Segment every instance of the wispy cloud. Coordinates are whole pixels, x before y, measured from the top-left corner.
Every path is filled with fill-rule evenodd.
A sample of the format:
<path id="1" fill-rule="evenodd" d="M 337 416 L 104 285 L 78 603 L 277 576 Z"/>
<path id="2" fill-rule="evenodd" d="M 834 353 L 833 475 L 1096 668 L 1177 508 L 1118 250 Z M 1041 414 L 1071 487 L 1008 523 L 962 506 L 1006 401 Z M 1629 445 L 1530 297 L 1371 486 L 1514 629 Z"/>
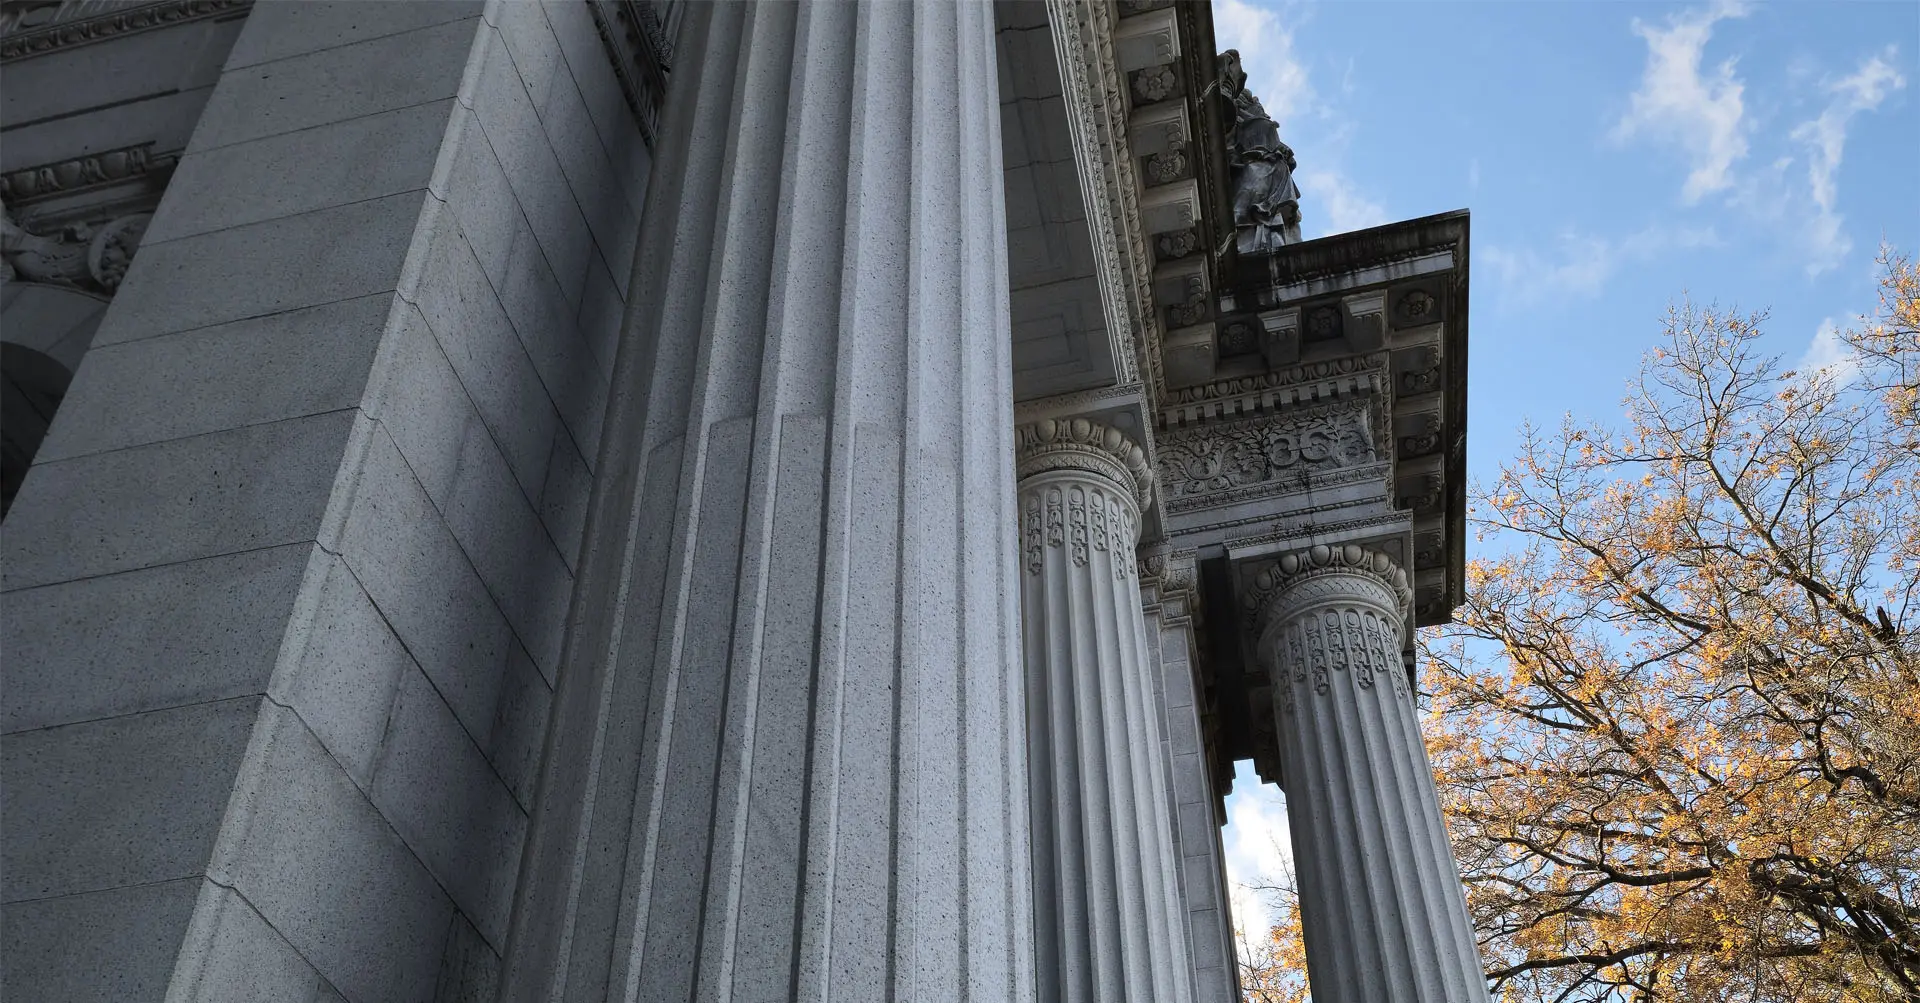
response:
<path id="1" fill-rule="evenodd" d="M 1223 836 L 1224 861 L 1229 887 L 1230 907 L 1234 924 L 1252 938 L 1262 938 L 1276 918 L 1270 914 L 1266 895 L 1250 886 L 1291 882 L 1293 875 L 1293 861 L 1284 796 L 1277 787 L 1260 783 L 1249 762 L 1237 764 L 1234 791 L 1228 802 L 1229 824 Z"/>
<path id="2" fill-rule="evenodd" d="M 1802 373 L 1810 373 L 1819 370 L 1827 370 L 1836 378 L 1844 380 L 1851 376 L 1858 367 L 1859 360 L 1840 335 L 1840 329 L 1834 318 L 1829 317 L 1822 321 L 1795 368 Z"/>
<path id="3" fill-rule="evenodd" d="M 1505 295 L 1505 304 L 1518 307 L 1535 305 L 1555 299 L 1596 297 L 1622 266 L 1649 261 L 1670 250 L 1717 246 L 1722 242 L 1712 227 L 1673 227 L 1656 224 L 1619 239 L 1567 231 L 1547 250 L 1532 247 L 1512 249 L 1495 245 L 1477 249 L 1474 256 L 1483 268 L 1488 269 Z"/>
<path id="4" fill-rule="evenodd" d="M 1837 175 L 1842 162 L 1849 124 L 1855 115 L 1876 110 L 1889 95 L 1905 86 L 1905 78 L 1886 60 L 1893 54 L 1890 49 L 1885 56 L 1877 55 L 1865 59 L 1853 74 L 1823 86 L 1830 99 L 1819 117 L 1799 124 L 1790 137 L 1807 148 L 1809 189 L 1817 212 L 1806 220 L 1806 238 L 1812 257 L 1808 264 L 1808 272 L 1815 274 L 1837 265 L 1851 249 L 1851 242 L 1842 228 L 1843 221 L 1837 211 Z"/>
<path id="5" fill-rule="evenodd" d="M 1349 129 L 1336 108 L 1319 94 L 1295 45 L 1295 30 L 1306 18 L 1305 8 L 1289 7 L 1287 13 L 1300 12 L 1299 16 L 1283 17 L 1281 9 L 1240 0 L 1217 0 L 1212 9 L 1215 33 L 1219 48 L 1239 50 L 1250 88 L 1279 125 L 1282 137 L 1294 148 L 1301 167 L 1295 178 L 1302 192 L 1302 222 L 1307 234 L 1343 232 L 1384 223 L 1390 218 L 1380 201 L 1364 192 L 1338 161 Z M 1337 89 L 1344 94 L 1353 90 L 1351 61 Z"/>
<path id="6" fill-rule="evenodd" d="M 1744 16 L 1744 6 L 1735 0 L 1727 0 L 1705 9 L 1671 17 L 1662 28 L 1634 19 L 1631 27 L 1647 42 L 1648 56 L 1640 87 L 1632 96 L 1630 108 L 1613 129 L 1617 141 L 1648 135 L 1678 145 L 1689 159 L 1690 171 L 1681 193 L 1688 203 L 1731 186 L 1733 168 L 1748 152 L 1744 121 L 1744 84 L 1735 74 L 1735 60 L 1729 59 L 1703 73 L 1704 51 L 1718 21 Z"/>
<path id="7" fill-rule="evenodd" d="M 1346 232 L 1384 224 L 1391 220 L 1384 207 L 1361 193 L 1350 177 L 1337 170 L 1324 166 L 1299 171 L 1295 176 L 1304 200 L 1308 200 L 1326 214 L 1326 221 L 1330 232 Z"/>

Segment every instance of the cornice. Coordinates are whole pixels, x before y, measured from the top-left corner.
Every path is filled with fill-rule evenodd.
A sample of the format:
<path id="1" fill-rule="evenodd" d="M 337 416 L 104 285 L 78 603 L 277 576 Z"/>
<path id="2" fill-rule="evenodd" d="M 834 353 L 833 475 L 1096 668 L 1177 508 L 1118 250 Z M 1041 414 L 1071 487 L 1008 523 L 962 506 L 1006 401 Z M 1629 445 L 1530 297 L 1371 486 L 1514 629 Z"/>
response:
<path id="1" fill-rule="evenodd" d="M 8 32 L 0 38 L 0 62 L 7 62 L 135 33 L 228 14 L 251 6 L 254 0 L 165 0 L 158 2 L 117 7 L 99 15 L 62 20 L 61 16 L 69 10 L 80 12 L 99 8 L 95 5 L 60 3 L 52 22 L 20 30 L 12 30 L 20 14 L 0 22 Z"/>
<path id="2" fill-rule="evenodd" d="M 1379 393 L 1387 388 L 1388 353 L 1376 352 L 1300 364 L 1279 370 L 1213 380 L 1204 384 L 1168 391 L 1159 417 L 1163 426 L 1176 426 L 1245 413 L 1255 413 L 1311 401 L 1320 401 L 1368 392 Z"/>
<path id="3" fill-rule="evenodd" d="M 1143 449 L 1117 429 L 1082 418 L 1066 420 L 1045 419 L 1020 426 L 1017 431 L 1017 475 L 1020 479 L 1054 470 L 1073 469 L 1097 473 L 1130 490 L 1142 513 L 1149 507 L 1153 493 L 1154 475 Z"/>
<path id="4" fill-rule="evenodd" d="M 177 152 L 154 154 L 150 142 L 73 157 L 59 161 L 0 173 L 0 200 L 13 210 L 46 199 L 72 195 L 137 180 L 151 174 L 159 174 L 171 170 L 180 158 Z"/>
<path id="5" fill-rule="evenodd" d="M 1140 214 L 1139 189 L 1128 144 L 1128 82 L 1120 72 L 1113 48 L 1114 13 L 1111 4 L 1084 0 L 1046 0 L 1061 67 L 1069 130 L 1088 211 L 1087 219 L 1100 269 L 1110 331 L 1125 341 L 1119 356 L 1119 382 L 1145 382 L 1149 400 L 1159 400 L 1165 381 L 1160 352 L 1161 337 L 1152 290 L 1153 259 Z"/>

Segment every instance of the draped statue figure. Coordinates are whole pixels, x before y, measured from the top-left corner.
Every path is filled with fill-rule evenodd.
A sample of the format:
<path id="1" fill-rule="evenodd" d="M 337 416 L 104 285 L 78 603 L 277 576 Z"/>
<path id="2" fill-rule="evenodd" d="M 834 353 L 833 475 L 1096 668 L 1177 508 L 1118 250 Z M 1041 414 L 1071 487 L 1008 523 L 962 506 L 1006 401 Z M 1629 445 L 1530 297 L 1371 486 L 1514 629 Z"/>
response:
<path id="1" fill-rule="evenodd" d="M 1277 124 L 1267 113 L 1258 98 L 1246 89 L 1246 77 L 1237 50 L 1227 50 L 1221 57 L 1220 93 L 1230 106 L 1232 121 L 1227 140 L 1233 187 L 1233 211 L 1237 250 L 1242 254 L 1269 254 L 1283 244 L 1300 241 L 1298 201 L 1300 193 L 1292 177 L 1297 164 L 1292 149 L 1279 139 Z"/>

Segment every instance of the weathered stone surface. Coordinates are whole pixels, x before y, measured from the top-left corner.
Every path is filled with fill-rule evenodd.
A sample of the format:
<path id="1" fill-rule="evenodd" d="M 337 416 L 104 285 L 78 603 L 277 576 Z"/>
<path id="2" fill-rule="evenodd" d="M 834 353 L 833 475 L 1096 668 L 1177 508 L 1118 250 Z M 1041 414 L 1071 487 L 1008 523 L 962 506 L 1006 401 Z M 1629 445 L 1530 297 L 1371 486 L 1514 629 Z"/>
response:
<path id="1" fill-rule="evenodd" d="M 0 691 L 0 731 L 13 732 L 225 699 L 264 691 L 312 546 L 292 544 L 10 592 L 0 604 L 0 635 L 5 641 L 6 680 Z"/>
<path id="2" fill-rule="evenodd" d="M 598 511 L 582 568 L 588 600 L 559 676 L 553 739 L 514 934 L 503 993 L 539 997 L 564 977 L 568 998 L 593 999 L 626 984 L 642 998 L 681 997 L 698 982 L 744 997 L 1027 998 L 1030 974 L 1018 655 L 1012 648 L 1011 485 L 1004 229 L 998 198 L 990 11 L 974 5 L 806 8 L 775 6 L 690 5 L 662 130 L 664 156 L 654 177 L 634 296 L 647 313 L 616 377 Z"/>
<path id="3" fill-rule="evenodd" d="M 432 997 L 452 909 L 440 886 L 366 796 L 292 712 L 268 704 L 235 791 L 239 812 L 229 818 L 208 874 L 214 881 L 235 889 L 344 996 L 352 1000 L 428 1001 Z M 194 957 L 216 958 L 221 947 L 211 928 L 196 923 L 200 938 L 189 940 L 183 949 Z"/>
<path id="4" fill-rule="evenodd" d="M 387 322 L 392 295 L 374 295 L 109 346 L 97 346 L 70 388 L 58 419 L 36 458 L 43 462 L 351 408 L 362 400 L 368 369 Z"/>
<path id="5" fill-rule="evenodd" d="M 1259 654 L 1276 690 L 1284 767 L 1288 781 L 1288 820 L 1295 860 L 1313 998 L 1336 1003 L 1424 1003 L 1435 1000 L 1487 1000 L 1485 983 L 1400 652 L 1409 592 L 1407 574 L 1384 555 L 1352 544 L 1285 555 L 1255 583 L 1260 627 Z"/>
<path id="6" fill-rule="evenodd" d="M 196 876 L 204 870 L 260 700 L 239 698 L 9 735 L 0 746 L 5 784 L 0 786 L 0 811 L 8 821 L 0 836 L 7 902 L 40 899 Z"/>
<path id="7" fill-rule="evenodd" d="M 1151 475 L 1140 447 L 1113 428 L 1076 418 L 1073 422 L 1045 421 L 1019 429 L 1022 630 L 1029 691 L 1028 735 L 1034 850 L 1035 927 L 1041 1000 L 1142 998 L 1169 1003 L 1192 1000 L 1191 965 L 1180 893 L 1161 716 L 1153 676 L 1157 673 L 1139 603 L 1140 585 L 1133 552 L 1140 532 L 1142 493 L 1150 489 Z"/>
<path id="8" fill-rule="evenodd" d="M 0 905 L 0 950 L 6 958 L 6 991 L 9 999 L 99 1003 L 157 1000 L 164 998 L 180 944 L 180 933 L 194 909 L 200 878 L 195 877 Z"/>

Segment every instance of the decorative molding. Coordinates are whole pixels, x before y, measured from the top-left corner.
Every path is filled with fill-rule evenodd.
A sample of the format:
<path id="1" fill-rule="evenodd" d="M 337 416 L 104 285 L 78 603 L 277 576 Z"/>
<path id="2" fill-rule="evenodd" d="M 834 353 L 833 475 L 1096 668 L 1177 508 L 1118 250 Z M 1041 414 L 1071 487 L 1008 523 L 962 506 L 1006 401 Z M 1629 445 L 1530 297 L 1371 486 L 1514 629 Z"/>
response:
<path id="1" fill-rule="evenodd" d="M 1062 92 L 1094 249 L 1110 333 L 1125 343 L 1116 346 L 1117 382 L 1146 382 L 1149 400 L 1158 400 L 1165 381 L 1160 349 L 1161 333 L 1151 289 L 1154 261 L 1141 215 L 1139 188 L 1127 142 L 1128 83 L 1114 55 L 1114 7 L 1104 3 L 1046 0 L 1062 74 Z"/>
<path id="2" fill-rule="evenodd" d="M 178 153 L 154 155 L 151 151 L 153 143 L 149 142 L 0 173 L 0 200 L 14 208 L 50 198 L 75 194 L 132 180 L 170 169 L 178 162 Z"/>
<path id="3" fill-rule="evenodd" d="M 115 218 L 99 225 L 80 225 L 67 228 L 58 237 L 31 233 L 0 211 L 0 276 L 64 286 L 112 296 L 122 281 L 152 216 L 142 212 Z"/>
<path id="4" fill-rule="evenodd" d="M 1074 566 L 1087 567 L 1094 553 L 1110 554 L 1113 577 L 1120 580 L 1136 568 L 1133 549 L 1138 530 L 1137 516 L 1122 491 L 1105 492 L 1092 484 L 1072 483 L 1053 483 L 1022 489 L 1021 531 L 1023 563 L 1029 575 L 1038 575 L 1044 570 L 1046 549 L 1063 549 Z"/>
<path id="5" fill-rule="evenodd" d="M 176 0 L 130 5 L 109 0 L 59 0 L 51 3 L 9 5 L 10 9 L 0 18 L 0 62 L 6 62 L 127 35 L 232 13 L 250 7 L 254 0 Z"/>
<path id="6" fill-rule="evenodd" d="M 673 59 L 673 26 L 663 22 L 656 3 L 639 0 L 590 0 L 588 8 L 625 100 L 648 147 L 652 148 L 655 142 L 659 116 Z"/>
<path id="7" fill-rule="evenodd" d="M 1310 685 L 1316 696 L 1328 695 L 1333 677 L 1346 676 L 1362 689 L 1373 689 L 1379 675 L 1384 673 L 1396 694 L 1407 698 L 1410 692 L 1403 671 L 1399 671 L 1398 638 L 1402 625 L 1389 619 L 1371 605 L 1343 604 L 1336 600 L 1332 604 L 1315 606 L 1310 613 L 1295 616 L 1278 625 L 1271 656 L 1278 659 L 1276 675 L 1283 676 L 1277 685 L 1283 714 L 1290 717 L 1297 713 L 1298 693 Z M 1337 587 L 1323 587 L 1327 598 L 1337 597 Z"/>
<path id="8" fill-rule="evenodd" d="M 1278 414 L 1262 420 L 1184 428 L 1164 436 L 1159 443 L 1158 456 L 1162 491 L 1169 503 L 1276 480 L 1284 474 L 1356 467 L 1379 461 L 1365 405 L 1340 405 Z"/>
<path id="9" fill-rule="evenodd" d="M 1383 389 L 1388 358 L 1384 352 L 1307 363 L 1254 375 L 1227 378 L 1167 392 L 1162 416 L 1164 423 L 1177 424 L 1209 416 L 1220 411 L 1258 410 L 1293 401 L 1297 395 L 1282 393 L 1288 390 L 1302 390 L 1307 398 L 1320 399 Z"/>
<path id="10" fill-rule="evenodd" d="M 1439 414 L 1429 412 L 1418 416 L 1418 426 L 1412 434 L 1400 437 L 1398 458 L 1403 459 L 1417 458 L 1440 452 L 1442 424 Z"/>
<path id="11" fill-rule="evenodd" d="M 1017 475 L 1020 480 L 1053 470 L 1070 469 L 1099 474 L 1131 494 L 1141 511 L 1145 511 L 1153 497 L 1154 478 L 1144 450 L 1119 430 L 1082 418 L 1066 420 L 1045 419 L 1020 426 L 1017 430 Z"/>
<path id="12" fill-rule="evenodd" d="M 1389 555 L 1352 543 L 1343 545 L 1317 545 L 1284 555 L 1256 575 L 1242 598 L 1242 609 L 1252 626 L 1263 624 L 1262 635 L 1279 623 L 1330 601 L 1370 601 L 1401 621 L 1414 598 L 1407 574 Z"/>

